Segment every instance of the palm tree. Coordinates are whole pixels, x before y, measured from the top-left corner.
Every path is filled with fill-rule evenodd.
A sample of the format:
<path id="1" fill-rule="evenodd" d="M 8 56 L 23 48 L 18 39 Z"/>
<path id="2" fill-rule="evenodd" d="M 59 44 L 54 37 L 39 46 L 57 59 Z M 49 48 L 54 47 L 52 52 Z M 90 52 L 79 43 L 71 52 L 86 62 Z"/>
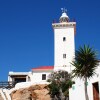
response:
<path id="1" fill-rule="evenodd" d="M 75 74 L 73 75 L 82 79 L 84 79 L 85 91 L 85 96 L 86 100 L 89 100 L 87 90 L 87 79 L 89 79 L 95 74 L 95 70 L 97 67 L 99 63 L 97 58 L 97 54 L 95 50 L 89 46 L 83 45 L 85 46 L 81 47 L 77 50 L 76 49 L 75 55 L 75 59 L 72 63 L 73 66 L 75 66 L 75 68 L 72 72 L 72 74 Z"/>

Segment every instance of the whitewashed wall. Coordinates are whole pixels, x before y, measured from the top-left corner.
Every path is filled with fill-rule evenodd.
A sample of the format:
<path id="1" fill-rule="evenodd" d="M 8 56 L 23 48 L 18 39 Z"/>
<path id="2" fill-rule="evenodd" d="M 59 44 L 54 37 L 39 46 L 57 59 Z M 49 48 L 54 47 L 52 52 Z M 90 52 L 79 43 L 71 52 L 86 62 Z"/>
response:
<path id="1" fill-rule="evenodd" d="M 74 45 L 74 26 L 67 26 L 69 27 L 64 27 L 54 28 L 54 67 L 55 65 L 54 69 L 59 69 L 61 67 L 66 67 L 63 69 L 67 69 L 68 72 L 70 72 L 70 65 L 72 64 L 70 64 L 74 57 L 75 48 Z M 63 41 L 63 37 L 66 37 L 66 41 Z M 63 58 L 63 54 L 66 54 L 66 58 Z"/>
<path id="2" fill-rule="evenodd" d="M 68 100 L 85 100 L 85 96 L 84 85 L 84 81 L 79 79 L 77 79 L 76 78 L 75 83 L 69 91 L 69 92 L 70 99 Z M 93 100 L 93 88 L 92 84 L 96 82 L 98 82 L 99 84 L 99 96 L 100 98 L 100 64 L 96 70 L 96 73 L 98 73 L 89 80 L 88 81 L 88 86 L 87 84 L 88 92 L 89 100 Z M 73 89 L 73 87 L 74 87 L 74 88 Z"/>
<path id="3" fill-rule="evenodd" d="M 47 72 L 45 71 L 41 72 L 43 71 L 38 72 L 40 71 L 36 72 L 33 72 L 31 77 L 31 81 L 34 82 L 46 82 L 48 78 L 48 75 L 52 72 Z M 42 74 L 46 74 L 46 80 L 42 80 Z"/>

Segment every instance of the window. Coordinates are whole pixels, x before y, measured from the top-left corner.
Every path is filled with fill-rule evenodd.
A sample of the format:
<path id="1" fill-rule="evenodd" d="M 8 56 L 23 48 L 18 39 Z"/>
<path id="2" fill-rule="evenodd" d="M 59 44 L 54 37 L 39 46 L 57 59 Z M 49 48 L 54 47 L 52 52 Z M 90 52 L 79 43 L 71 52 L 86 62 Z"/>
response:
<path id="1" fill-rule="evenodd" d="M 46 74 L 42 74 L 42 80 L 46 80 Z"/>
<path id="2" fill-rule="evenodd" d="M 66 37 L 63 37 L 63 41 L 66 41 Z"/>
<path id="3" fill-rule="evenodd" d="M 66 58 L 66 54 L 63 54 L 63 58 Z"/>
<path id="4" fill-rule="evenodd" d="M 63 65 L 63 67 L 66 67 L 66 65 Z"/>

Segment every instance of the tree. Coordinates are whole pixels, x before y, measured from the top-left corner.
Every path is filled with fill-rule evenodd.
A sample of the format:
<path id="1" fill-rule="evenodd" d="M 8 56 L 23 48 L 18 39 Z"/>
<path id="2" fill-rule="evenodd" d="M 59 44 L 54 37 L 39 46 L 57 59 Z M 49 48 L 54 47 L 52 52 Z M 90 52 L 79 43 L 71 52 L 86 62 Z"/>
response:
<path id="1" fill-rule="evenodd" d="M 71 79 L 71 75 L 66 71 L 61 70 L 59 71 L 53 72 L 49 75 L 48 82 L 50 82 L 50 84 L 48 85 L 50 92 L 49 93 L 53 99 L 54 97 L 55 99 L 53 100 L 67 100 L 65 99 L 69 97 L 69 89 L 72 85 L 74 83 Z"/>
<path id="2" fill-rule="evenodd" d="M 85 46 L 81 47 L 77 50 L 76 49 L 75 55 L 75 59 L 72 63 L 73 66 L 75 66 L 75 69 L 71 72 L 75 75 L 74 76 L 78 77 L 82 79 L 84 79 L 85 91 L 85 96 L 86 100 L 89 100 L 87 90 L 87 79 L 90 79 L 95 74 L 95 70 L 97 67 L 99 63 L 97 58 L 97 54 L 95 50 L 89 46 L 83 45 Z"/>

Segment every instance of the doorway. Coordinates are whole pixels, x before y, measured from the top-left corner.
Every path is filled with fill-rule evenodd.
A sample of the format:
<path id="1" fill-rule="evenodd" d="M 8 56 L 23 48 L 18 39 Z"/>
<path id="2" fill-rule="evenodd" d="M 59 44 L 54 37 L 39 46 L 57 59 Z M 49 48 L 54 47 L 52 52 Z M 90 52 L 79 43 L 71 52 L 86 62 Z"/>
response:
<path id="1" fill-rule="evenodd" d="M 96 82 L 92 84 L 93 88 L 93 100 L 99 100 L 99 86 L 98 82 Z"/>
<path id="2" fill-rule="evenodd" d="M 15 82 L 17 83 L 22 82 L 26 82 L 26 78 L 15 78 Z"/>

